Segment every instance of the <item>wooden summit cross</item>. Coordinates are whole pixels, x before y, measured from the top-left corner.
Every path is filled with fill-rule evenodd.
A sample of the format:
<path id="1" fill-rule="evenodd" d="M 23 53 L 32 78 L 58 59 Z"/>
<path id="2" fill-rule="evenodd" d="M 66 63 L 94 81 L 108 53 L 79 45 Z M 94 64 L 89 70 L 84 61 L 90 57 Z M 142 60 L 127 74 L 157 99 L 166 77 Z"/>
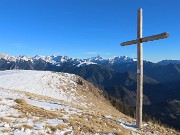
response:
<path id="1" fill-rule="evenodd" d="M 155 35 L 142 38 L 142 8 L 141 8 L 139 9 L 138 10 L 138 14 L 137 31 L 137 39 L 121 43 L 121 46 L 131 45 L 133 44 L 137 44 L 137 91 L 136 108 L 136 126 L 137 128 L 141 128 L 142 126 L 142 114 L 143 96 L 143 62 L 142 43 L 145 42 L 166 38 L 170 35 L 167 32 Z"/>

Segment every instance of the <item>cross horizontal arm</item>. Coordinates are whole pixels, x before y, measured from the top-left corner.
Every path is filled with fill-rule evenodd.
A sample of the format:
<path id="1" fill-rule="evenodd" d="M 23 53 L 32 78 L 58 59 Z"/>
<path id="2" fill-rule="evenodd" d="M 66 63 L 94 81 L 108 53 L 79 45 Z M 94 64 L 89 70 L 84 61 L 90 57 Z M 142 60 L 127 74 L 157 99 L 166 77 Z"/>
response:
<path id="1" fill-rule="evenodd" d="M 140 42 L 146 42 L 150 41 L 157 40 L 165 38 L 166 38 L 170 35 L 166 32 L 163 33 L 151 36 L 145 37 L 140 39 Z"/>
<path id="2" fill-rule="evenodd" d="M 133 44 L 137 44 L 138 40 L 133 40 L 129 41 L 121 43 L 121 46 L 132 45 Z"/>
<path id="3" fill-rule="evenodd" d="M 141 40 L 138 39 L 125 42 L 121 43 L 121 46 L 132 45 L 133 44 L 137 44 L 138 42 L 143 43 L 141 42 L 146 42 L 150 41 L 157 40 L 165 38 L 166 38 L 170 35 L 166 32 L 163 33 L 155 35 L 142 38 L 139 39 Z"/>

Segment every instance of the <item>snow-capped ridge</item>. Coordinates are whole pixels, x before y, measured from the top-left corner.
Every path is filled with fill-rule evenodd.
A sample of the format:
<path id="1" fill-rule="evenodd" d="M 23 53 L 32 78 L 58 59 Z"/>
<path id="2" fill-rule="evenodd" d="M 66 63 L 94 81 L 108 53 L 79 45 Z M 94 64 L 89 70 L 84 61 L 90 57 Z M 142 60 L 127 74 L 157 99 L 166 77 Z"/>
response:
<path id="1" fill-rule="evenodd" d="M 9 61 L 14 61 L 12 62 L 21 61 L 28 61 L 32 63 L 34 63 L 36 61 L 43 61 L 47 63 L 49 63 L 56 66 L 60 66 L 64 63 L 68 63 L 74 66 L 81 67 L 79 66 L 84 66 L 92 64 L 109 64 L 107 63 L 111 64 L 127 62 L 131 62 L 136 61 L 135 59 L 125 56 L 119 56 L 121 57 L 115 56 L 112 58 L 104 58 L 99 55 L 98 56 L 85 59 L 83 59 L 71 58 L 67 56 L 55 55 L 47 56 L 37 55 L 33 57 L 26 56 L 24 55 L 16 56 L 12 56 L 5 54 L 0 54 L 0 58 Z"/>
<path id="2" fill-rule="evenodd" d="M 180 64 L 180 60 L 168 59 L 160 61 L 157 63 L 161 65 L 176 64 Z"/>
<path id="3" fill-rule="evenodd" d="M 93 64 L 114 64 L 129 63 L 136 62 L 137 60 L 137 58 L 133 58 L 126 56 L 116 56 L 109 58 L 104 58 L 99 55 L 98 55 L 94 57 L 83 59 L 75 58 L 67 57 L 69 56 L 55 55 L 45 56 L 41 55 L 37 55 L 33 57 L 27 56 L 25 55 L 13 56 L 6 54 L 1 53 L 0 55 L 0 59 L 8 60 L 6 61 L 9 62 L 26 61 L 28 61 L 34 63 L 36 61 L 43 61 L 51 64 L 56 66 L 60 66 L 64 63 L 68 63 L 74 66 L 78 66 L 77 67 L 81 65 L 82 66 Z M 180 60 L 179 60 L 168 59 L 157 62 L 157 63 L 161 65 L 167 65 L 171 63 L 174 64 L 180 64 Z M 150 62 L 145 60 L 144 60 L 146 62 Z"/>
<path id="4" fill-rule="evenodd" d="M 113 58 L 109 58 L 109 60 L 111 64 L 118 63 L 125 63 L 123 62 L 130 63 L 136 61 L 136 59 L 131 58 L 127 56 L 114 56 Z"/>
<path id="5" fill-rule="evenodd" d="M 2 54 L 4 53 L 0 54 L 0 59 L 4 59 L 10 61 L 16 61 L 16 58 L 17 57 L 13 56 L 6 54 Z"/>
<path id="6" fill-rule="evenodd" d="M 30 61 L 31 61 L 32 63 L 33 59 L 32 57 L 29 57 L 25 55 L 20 55 L 16 57 L 16 61 L 17 60 Z"/>

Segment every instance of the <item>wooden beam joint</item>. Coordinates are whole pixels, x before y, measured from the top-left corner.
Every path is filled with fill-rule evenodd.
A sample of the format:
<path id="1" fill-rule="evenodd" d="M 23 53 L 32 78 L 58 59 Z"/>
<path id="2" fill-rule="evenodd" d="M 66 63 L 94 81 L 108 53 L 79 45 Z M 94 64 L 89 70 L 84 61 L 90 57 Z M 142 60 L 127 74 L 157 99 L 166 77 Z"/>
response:
<path id="1" fill-rule="evenodd" d="M 142 38 L 138 39 L 125 42 L 124 42 L 119 45 L 124 46 L 125 46 L 134 44 L 146 42 L 156 40 L 158 40 L 169 37 L 169 33 L 167 32 L 166 32 L 159 34 L 155 35 Z"/>

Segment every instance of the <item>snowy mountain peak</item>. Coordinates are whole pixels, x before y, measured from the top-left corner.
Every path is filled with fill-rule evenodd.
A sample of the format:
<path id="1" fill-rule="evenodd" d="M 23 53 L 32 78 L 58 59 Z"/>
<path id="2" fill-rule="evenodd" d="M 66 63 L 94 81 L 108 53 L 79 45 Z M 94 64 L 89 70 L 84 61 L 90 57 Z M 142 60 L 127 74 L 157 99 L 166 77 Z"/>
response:
<path id="1" fill-rule="evenodd" d="M 9 61 L 16 61 L 16 57 L 6 54 L 0 54 L 0 59 L 5 59 Z"/>
<path id="2" fill-rule="evenodd" d="M 67 56 L 53 55 L 49 57 L 54 61 L 58 63 L 62 63 L 67 62 L 72 58 L 70 58 Z"/>
<path id="3" fill-rule="evenodd" d="M 42 59 L 46 56 L 39 55 L 37 55 L 32 58 L 36 59 Z"/>
<path id="4" fill-rule="evenodd" d="M 23 55 L 20 55 L 17 57 L 15 58 L 19 60 L 30 61 L 34 61 L 32 59 L 34 58 Z"/>
<path id="5" fill-rule="evenodd" d="M 126 62 L 126 63 L 135 61 L 135 60 L 131 58 L 126 56 L 122 56 L 118 57 L 116 56 L 112 58 L 104 58 L 99 55 L 95 57 L 93 57 L 86 59 L 76 59 L 70 58 L 67 56 L 53 55 L 49 56 L 45 56 L 37 55 L 33 57 L 29 57 L 24 55 L 21 55 L 16 57 L 4 54 L 0 54 L 0 58 L 9 61 L 7 62 L 12 61 L 14 62 L 19 61 L 27 61 L 32 63 L 33 64 L 38 61 L 40 62 L 41 60 L 43 63 L 45 62 L 49 64 L 49 63 L 56 66 L 62 66 L 64 63 L 79 67 L 80 66 L 86 66 L 92 64 L 111 64 L 122 63 Z"/>
<path id="6" fill-rule="evenodd" d="M 111 64 L 118 63 L 125 63 L 123 62 L 130 63 L 136 61 L 135 59 L 125 56 L 119 56 L 121 57 L 114 56 L 114 57 L 109 59 L 109 60 Z"/>
<path id="7" fill-rule="evenodd" d="M 100 59 L 104 59 L 99 55 L 96 56 L 91 58 L 92 59 L 99 60 Z"/>

